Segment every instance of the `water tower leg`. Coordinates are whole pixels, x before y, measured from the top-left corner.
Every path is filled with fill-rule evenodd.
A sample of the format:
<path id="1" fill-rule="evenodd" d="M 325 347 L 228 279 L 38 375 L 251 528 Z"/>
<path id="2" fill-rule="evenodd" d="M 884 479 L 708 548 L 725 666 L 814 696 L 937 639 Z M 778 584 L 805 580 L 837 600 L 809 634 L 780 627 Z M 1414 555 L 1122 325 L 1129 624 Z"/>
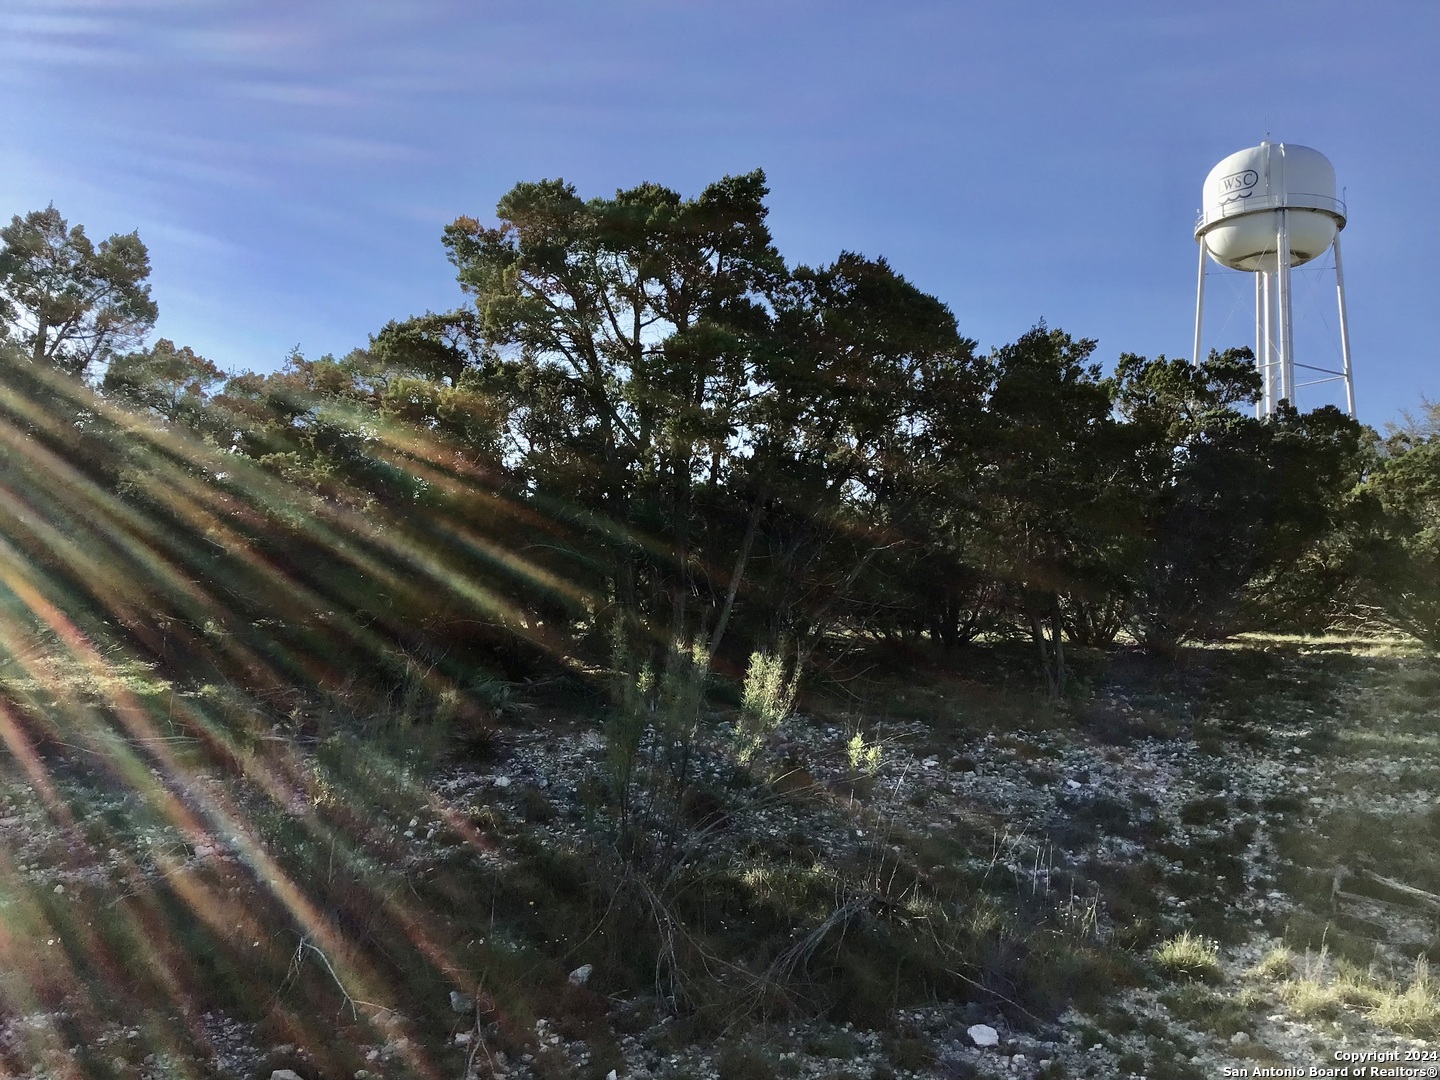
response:
<path id="1" fill-rule="evenodd" d="M 1192 362 L 1198 366 L 1201 362 L 1200 348 L 1201 350 L 1206 261 L 1206 249 L 1203 239 L 1199 243 L 1199 262 L 1195 324 L 1194 349 L 1192 356 Z"/>
<path id="2" fill-rule="evenodd" d="M 1355 414 L 1355 406 L 1349 335 L 1341 253 L 1338 233 L 1333 244 L 1334 249 L 1339 318 L 1342 352 L 1342 365 L 1348 415 L 1353 418 Z"/>
<path id="3" fill-rule="evenodd" d="M 1259 271 L 1263 308 L 1259 340 L 1260 346 L 1259 362 L 1262 367 L 1264 416 L 1268 416 L 1274 411 L 1277 400 L 1277 386 L 1275 356 L 1274 328 L 1275 322 L 1274 315 L 1275 301 L 1274 273 L 1269 271 Z"/>
<path id="4" fill-rule="evenodd" d="M 1280 369 L 1281 397 L 1295 404 L 1291 307 L 1291 255 L 1288 232 L 1288 210 L 1281 209 L 1280 214 L 1280 225 L 1277 238 L 1277 277 L 1278 358 Z"/>
<path id="5" fill-rule="evenodd" d="M 1269 391 L 1269 378 L 1266 363 L 1266 312 L 1267 298 L 1265 286 L 1265 275 L 1262 270 L 1255 274 L 1255 333 L 1256 351 L 1255 360 L 1258 372 L 1262 378 L 1262 396 L 1256 403 L 1256 418 L 1263 418 L 1268 407 Z"/>

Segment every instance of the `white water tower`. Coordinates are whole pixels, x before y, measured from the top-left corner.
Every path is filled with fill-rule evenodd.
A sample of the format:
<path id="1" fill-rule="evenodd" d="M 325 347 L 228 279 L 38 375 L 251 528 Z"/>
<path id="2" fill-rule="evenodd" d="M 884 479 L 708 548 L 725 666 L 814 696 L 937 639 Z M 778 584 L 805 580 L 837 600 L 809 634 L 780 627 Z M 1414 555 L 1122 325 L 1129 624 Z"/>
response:
<path id="1" fill-rule="evenodd" d="M 1268 141 L 1226 157 L 1209 172 L 1204 185 L 1203 206 L 1193 234 L 1200 246 L 1194 357 L 1199 362 L 1207 256 L 1228 267 L 1256 274 L 1256 362 L 1264 383 L 1260 415 L 1271 415 L 1282 398 L 1294 402 L 1298 387 L 1343 380 L 1348 413 L 1354 416 L 1354 397 L 1339 233 L 1346 223 L 1346 207 L 1336 196 L 1335 172 L 1330 162 L 1316 149 Z M 1293 352 L 1290 269 L 1318 258 L 1333 246 L 1334 252 L 1343 370 L 1297 364 Z M 1297 385 L 1295 368 L 1319 376 Z"/>

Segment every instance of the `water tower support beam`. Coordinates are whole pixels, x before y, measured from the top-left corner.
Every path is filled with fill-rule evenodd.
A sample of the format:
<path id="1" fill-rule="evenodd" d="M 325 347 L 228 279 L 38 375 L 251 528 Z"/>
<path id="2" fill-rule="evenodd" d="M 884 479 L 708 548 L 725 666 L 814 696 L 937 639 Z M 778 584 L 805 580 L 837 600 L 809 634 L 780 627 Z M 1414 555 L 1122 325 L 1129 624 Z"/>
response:
<path id="1" fill-rule="evenodd" d="M 1355 414 L 1355 407 L 1347 313 L 1340 243 L 1338 233 L 1333 243 L 1335 260 L 1336 280 L 1342 353 L 1342 365 L 1348 415 L 1353 418 Z"/>
<path id="2" fill-rule="evenodd" d="M 1261 294 L 1262 310 L 1260 332 L 1257 339 L 1260 351 L 1257 360 L 1261 367 L 1263 382 L 1263 416 L 1269 416 L 1274 410 L 1277 399 L 1277 374 L 1275 362 L 1276 352 L 1274 337 L 1274 307 L 1275 291 L 1272 271 L 1258 271 L 1258 284 Z"/>
<path id="3" fill-rule="evenodd" d="M 1291 306 L 1291 253 L 1288 227 L 1289 209 L 1281 209 L 1279 213 L 1280 223 L 1277 239 L 1277 316 L 1278 360 L 1280 368 L 1280 396 L 1294 404 L 1295 389 L 1294 384 Z"/>
<path id="4" fill-rule="evenodd" d="M 1269 392 L 1269 382 L 1268 371 L 1265 365 L 1266 359 L 1265 336 L 1267 298 L 1264 286 L 1265 276 L 1264 272 L 1256 272 L 1255 277 L 1255 360 L 1258 372 L 1262 377 L 1262 396 L 1256 403 L 1256 418 L 1262 418 L 1268 406 Z"/>
<path id="5" fill-rule="evenodd" d="M 1200 348 L 1201 350 L 1203 314 L 1207 253 L 1203 239 L 1199 243 L 1199 260 L 1194 343 L 1194 350 L 1192 356 L 1192 362 L 1198 367 L 1201 361 Z"/>

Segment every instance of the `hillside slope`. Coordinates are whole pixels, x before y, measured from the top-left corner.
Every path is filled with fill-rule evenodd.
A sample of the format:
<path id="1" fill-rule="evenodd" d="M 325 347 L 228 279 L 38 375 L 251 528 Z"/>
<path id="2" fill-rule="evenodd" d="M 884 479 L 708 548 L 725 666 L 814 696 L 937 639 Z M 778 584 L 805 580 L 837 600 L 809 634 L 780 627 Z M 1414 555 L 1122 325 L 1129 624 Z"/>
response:
<path id="1" fill-rule="evenodd" d="M 735 710 L 707 704 L 694 732 L 648 733 L 624 776 L 602 703 L 571 688 L 515 687 L 495 700 L 500 725 L 486 746 L 457 747 L 441 728 L 285 714 L 219 688 L 171 686 L 159 672 L 117 666 L 109 683 L 53 657 L 7 674 L 12 709 L 1 808 L 0 1060 L 11 1075 L 263 1076 L 287 1067 L 303 1076 L 718 1077 L 1204 1077 L 1230 1067 L 1336 1065 L 1336 1053 L 1385 1052 L 1424 1070 L 1440 1033 L 1440 989 L 1427 972 L 1440 947 L 1438 663 L 1390 640 L 1269 638 L 1189 651 L 1178 666 L 1158 667 L 1126 651 L 1077 657 L 1083 687 L 1061 710 L 1020 689 L 1019 662 L 998 645 L 950 661 L 890 653 L 816 678 L 803 705 L 743 768 L 735 763 Z M 33 719 L 41 693 L 58 689 L 48 727 Z M 148 728 L 123 723 L 128 708 L 151 718 Z"/>

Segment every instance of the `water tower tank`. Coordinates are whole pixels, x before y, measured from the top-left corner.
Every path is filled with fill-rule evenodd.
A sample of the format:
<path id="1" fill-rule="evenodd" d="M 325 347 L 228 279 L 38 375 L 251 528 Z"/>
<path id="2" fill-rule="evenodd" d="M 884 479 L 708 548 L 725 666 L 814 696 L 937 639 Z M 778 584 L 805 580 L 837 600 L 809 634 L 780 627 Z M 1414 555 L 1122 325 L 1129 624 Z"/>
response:
<path id="1" fill-rule="evenodd" d="M 1277 244 L 1281 210 L 1287 210 L 1291 267 L 1301 265 L 1327 252 L 1346 220 L 1344 204 L 1337 199 L 1334 167 L 1324 155 L 1310 147 L 1266 142 L 1230 155 L 1214 167 L 1205 180 L 1202 211 L 1194 235 L 1220 264 L 1244 271 L 1275 271 L 1278 265 Z"/>

